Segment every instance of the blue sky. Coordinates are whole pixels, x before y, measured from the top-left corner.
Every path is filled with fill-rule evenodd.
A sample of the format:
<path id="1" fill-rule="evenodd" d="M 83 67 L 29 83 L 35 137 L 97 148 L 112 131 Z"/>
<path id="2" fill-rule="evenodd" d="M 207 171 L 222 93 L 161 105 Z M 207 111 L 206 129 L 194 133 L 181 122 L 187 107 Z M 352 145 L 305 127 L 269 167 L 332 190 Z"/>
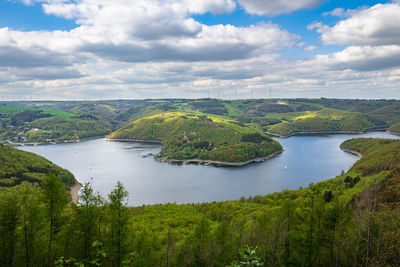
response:
<path id="1" fill-rule="evenodd" d="M 92 98 L 151 98 L 174 97 L 206 97 L 210 91 L 221 98 L 230 98 L 232 90 L 238 91 L 239 97 L 246 98 L 252 89 L 260 98 L 266 88 L 274 88 L 277 97 L 306 97 L 399 98 L 400 64 L 400 30 L 399 1 L 376 1 L 300 0 L 291 2 L 280 0 L 272 1 L 264 0 L 121 0 L 111 1 L 99 0 L 97 5 L 87 0 L 76 1 L 30 0 L 1 0 L 0 5 L 0 99 L 22 98 L 28 96 L 39 99 Z"/>
<path id="2" fill-rule="evenodd" d="M 37 3 L 29 5 L 24 4 L 20 2 L 4 0 L 0 0 L 0 27 L 7 27 L 11 28 L 15 30 L 27 31 L 40 30 L 70 30 L 76 27 L 74 20 L 68 19 L 63 18 L 50 15 L 46 15 L 43 11 L 41 4 Z"/>

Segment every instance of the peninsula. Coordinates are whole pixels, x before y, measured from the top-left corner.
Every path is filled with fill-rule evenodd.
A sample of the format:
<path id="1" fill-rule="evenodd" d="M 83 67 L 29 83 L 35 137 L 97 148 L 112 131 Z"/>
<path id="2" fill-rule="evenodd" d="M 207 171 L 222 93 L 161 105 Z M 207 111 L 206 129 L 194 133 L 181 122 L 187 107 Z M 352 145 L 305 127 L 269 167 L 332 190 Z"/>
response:
<path id="1" fill-rule="evenodd" d="M 159 161 L 179 161 L 213 163 L 222 165 L 241 166 L 256 161 L 266 159 L 282 151 L 282 146 L 276 141 L 265 135 L 260 127 L 255 124 L 247 123 L 242 123 L 219 116 L 205 114 L 198 112 L 165 112 L 141 118 L 128 123 L 113 133 L 106 137 L 110 140 L 142 140 L 163 142 L 163 147 L 155 159 Z"/>

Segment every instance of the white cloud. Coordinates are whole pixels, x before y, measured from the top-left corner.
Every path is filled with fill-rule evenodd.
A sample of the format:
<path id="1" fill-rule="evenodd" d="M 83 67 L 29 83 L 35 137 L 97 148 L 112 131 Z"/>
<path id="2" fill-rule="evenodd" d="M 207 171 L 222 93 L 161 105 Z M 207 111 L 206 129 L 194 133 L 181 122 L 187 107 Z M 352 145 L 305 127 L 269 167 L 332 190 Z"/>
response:
<path id="1" fill-rule="evenodd" d="M 313 51 L 319 48 L 316 46 L 306 46 L 305 48 L 304 46 L 304 51 L 308 52 Z"/>
<path id="2" fill-rule="evenodd" d="M 335 9 L 329 12 L 325 12 L 324 11 L 323 16 L 331 16 L 342 17 L 346 14 L 346 10 L 342 8 L 335 8 Z"/>
<path id="3" fill-rule="evenodd" d="M 309 30 L 313 30 L 315 29 L 318 33 L 322 33 L 328 29 L 329 29 L 329 26 L 326 25 L 320 22 L 316 21 L 313 22 L 305 27 Z"/>
<path id="4" fill-rule="evenodd" d="M 350 17 L 354 15 L 358 12 L 359 12 L 368 8 L 367 6 L 363 6 L 356 9 L 347 9 L 347 10 L 343 8 L 335 8 L 334 10 L 321 14 L 324 16 L 330 16 L 344 18 Z"/>
<path id="5" fill-rule="evenodd" d="M 316 63 L 325 65 L 331 68 L 338 69 L 351 69 L 361 71 L 381 70 L 396 67 L 400 67 L 400 46 L 396 45 L 392 45 L 388 46 L 352 46 L 348 47 L 342 51 L 326 55 L 318 55 L 315 59 Z"/>
<path id="6" fill-rule="evenodd" d="M 322 0 L 297 0 L 293 1 L 289 0 L 237 0 L 243 6 L 246 11 L 251 14 L 262 15 L 267 15 L 272 16 L 285 13 L 290 13 L 297 10 L 313 8 L 317 6 L 322 3 Z"/>
<path id="7" fill-rule="evenodd" d="M 313 60 L 313 64 L 317 64 L 325 66 L 331 69 L 343 70 L 348 69 L 359 71 L 372 71 L 388 69 L 400 66 L 400 5 L 396 4 L 379 4 L 369 8 L 362 7 L 355 10 L 336 9 L 328 14 L 347 18 L 340 21 L 332 27 L 327 26 L 320 22 L 314 22 L 306 27 L 310 30 L 314 29 L 321 34 L 321 39 L 324 44 L 343 45 L 350 45 L 341 51 L 325 55 L 319 55 Z"/>
<path id="8" fill-rule="evenodd" d="M 314 28 L 315 28 L 322 33 L 321 38 L 324 44 L 335 44 L 344 45 L 348 44 L 357 45 L 383 45 L 400 44 L 400 5 L 396 4 L 378 4 L 370 8 L 355 11 L 348 19 L 341 21 L 332 27 L 317 27 L 316 23 Z"/>

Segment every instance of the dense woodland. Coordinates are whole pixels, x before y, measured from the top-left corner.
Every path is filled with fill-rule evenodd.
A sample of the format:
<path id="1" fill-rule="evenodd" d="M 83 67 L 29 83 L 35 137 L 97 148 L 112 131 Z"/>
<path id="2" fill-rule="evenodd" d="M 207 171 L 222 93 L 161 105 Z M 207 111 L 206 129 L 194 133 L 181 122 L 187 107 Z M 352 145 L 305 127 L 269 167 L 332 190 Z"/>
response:
<path id="1" fill-rule="evenodd" d="M 85 184 L 80 197 L 80 205 L 70 204 L 65 185 L 56 175 L 48 175 L 39 183 L 24 182 L 18 186 L 2 188 L 0 192 L 0 265 L 7 266 L 205 266 L 400 266 L 400 205 L 400 141 L 367 138 L 350 140 L 343 143 L 341 148 L 361 152 L 364 156 L 347 172 L 335 178 L 303 188 L 233 201 L 180 205 L 172 204 L 132 207 L 126 207 L 126 201 L 129 195 L 119 182 L 105 200 L 92 190 L 90 184 Z"/>

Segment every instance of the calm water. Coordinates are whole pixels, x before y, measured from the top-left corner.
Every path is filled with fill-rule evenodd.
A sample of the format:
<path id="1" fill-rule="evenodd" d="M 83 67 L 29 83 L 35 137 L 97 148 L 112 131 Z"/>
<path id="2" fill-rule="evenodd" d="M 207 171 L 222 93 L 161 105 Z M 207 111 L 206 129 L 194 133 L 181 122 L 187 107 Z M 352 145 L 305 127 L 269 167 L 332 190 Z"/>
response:
<path id="1" fill-rule="evenodd" d="M 339 149 L 339 145 L 345 140 L 357 137 L 399 138 L 384 132 L 372 132 L 359 135 L 336 135 L 292 137 L 284 139 L 277 139 L 283 146 L 285 150 L 282 154 L 264 162 L 251 164 L 244 167 L 218 167 L 192 164 L 184 165 L 177 165 L 156 162 L 151 156 L 142 157 L 150 153 L 157 154 L 161 147 L 160 145 L 139 143 L 113 142 L 98 139 L 74 143 L 51 145 L 30 146 L 20 147 L 20 149 L 38 154 L 71 171 L 81 183 L 90 181 L 94 188 L 104 196 L 110 192 L 117 181 L 121 181 L 130 193 L 129 204 L 135 206 L 146 204 L 165 203 L 169 202 L 184 203 L 217 201 L 238 199 L 243 196 L 263 195 L 285 189 L 295 189 L 306 186 L 310 183 L 325 180 L 339 175 L 342 170 L 347 171 L 359 157 L 344 152 Z"/>

